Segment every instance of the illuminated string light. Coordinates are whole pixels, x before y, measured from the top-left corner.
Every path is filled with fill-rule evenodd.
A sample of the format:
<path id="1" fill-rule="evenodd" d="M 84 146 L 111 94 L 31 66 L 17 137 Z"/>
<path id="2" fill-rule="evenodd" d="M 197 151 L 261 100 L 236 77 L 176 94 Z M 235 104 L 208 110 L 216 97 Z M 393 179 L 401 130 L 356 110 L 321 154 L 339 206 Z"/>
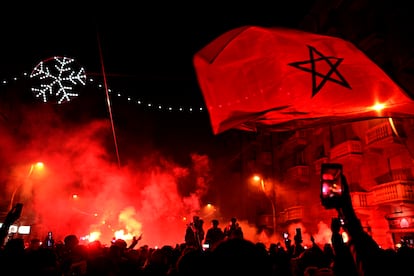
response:
<path id="1" fill-rule="evenodd" d="M 31 89 L 35 96 L 42 99 L 44 103 L 48 101 L 54 96 L 59 104 L 70 101 L 73 98 L 78 96 L 78 93 L 74 91 L 74 86 L 79 84 L 81 85 L 85 85 L 86 78 L 85 69 L 77 65 L 74 59 L 66 57 L 56 57 L 47 59 L 38 63 L 30 74 L 30 78 L 38 81 Z"/>
<path id="2" fill-rule="evenodd" d="M 113 93 L 115 92 L 111 89 L 108 89 L 108 91 L 111 96 L 115 96 L 119 98 L 124 99 L 129 103 L 138 105 L 143 108 L 153 111 L 168 112 L 181 112 L 179 113 L 185 112 L 192 113 L 196 112 L 203 113 L 206 111 L 205 107 L 201 106 L 197 108 L 190 106 L 186 107 L 182 104 L 152 104 L 153 101 L 145 101 L 136 97 L 128 96 L 124 95 L 124 93 L 120 92 Z M 26 72 L 23 72 L 22 75 L 13 77 L 8 79 L 1 80 L 1 85 L 5 86 L 30 77 L 30 74 Z M 98 83 L 95 79 L 91 77 L 87 77 L 85 84 L 91 85 L 95 85 L 95 87 L 99 89 L 103 89 L 104 87 L 103 83 Z M 65 101 L 60 102 L 63 104 Z"/>

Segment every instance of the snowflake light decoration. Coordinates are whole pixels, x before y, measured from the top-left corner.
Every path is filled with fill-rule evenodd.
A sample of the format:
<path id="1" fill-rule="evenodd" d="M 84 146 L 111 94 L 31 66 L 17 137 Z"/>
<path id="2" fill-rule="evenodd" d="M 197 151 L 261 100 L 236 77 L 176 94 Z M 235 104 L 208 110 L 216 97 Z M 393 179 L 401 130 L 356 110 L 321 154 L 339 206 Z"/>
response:
<path id="1" fill-rule="evenodd" d="M 37 98 L 41 98 L 43 102 L 47 102 L 53 98 L 60 104 L 65 102 L 69 102 L 72 98 L 77 97 L 79 94 L 73 90 L 76 85 L 86 85 L 86 76 L 84 68 L 83 68 L 76 63 L 74 59 L 66 57 L 53 57 L 42 61 L 36 65 L 30 75 L 30 78 L 36 81 L 31 90 Z"/>

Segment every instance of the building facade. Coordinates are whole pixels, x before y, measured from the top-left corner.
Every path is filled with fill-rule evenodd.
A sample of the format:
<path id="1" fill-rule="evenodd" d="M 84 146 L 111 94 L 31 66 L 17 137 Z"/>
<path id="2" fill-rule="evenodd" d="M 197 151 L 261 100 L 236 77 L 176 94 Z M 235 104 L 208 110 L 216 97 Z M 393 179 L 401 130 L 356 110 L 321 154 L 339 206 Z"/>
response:
<path id="1" fill-rule="evenodd" d="M 316 233 L 319 221 L 329 226 L 331 218 L 337 215 L 335 211 L 324 209 L 320 202 L 320 165 L 327 162 L 343 164 L 344 172 L 350 187 L 354 207 L 364 227 L 382 247 L 394 247 L 404 242 L 412 244 L 414 239 L 414 171 L 414 120 L 376 119 L 345 124 L 327 126 L 316 129 L 304 129 L 286 133 L 274 133 L 267 131 L 259 131 L 254 142 L 249 144 L 244 150 L 251 153 L 244 155 L 243 168 L 246 178 L 255 171 L 261 171 L 272 184 L 278 222 L 275 231 L 280 233 L 291 225 L 299 222 L 305 226 L 309 232 Z M 349 0 L 316 0 L 310 11 L 298 25 L 300 29 L 311 32 L 339 37 L 349 41 L 360 49 L 382 69 L 414 99 L 414 85 L 413 76 L 414 60 L 411 21 L 410 9 L 400 4 L 396 5 L 389 1 Z M 257 223 L 259 227 L 272 227 L 270 207 L 258 207 L 266 212 L 246 213 L 251 220 L 258 214 Z"/>
<path id="2" fill-rule="evenodd" d="M 375 119 L 365 121 L 327 126 L 325 127 L 299 130 L 286 133 L 277 133 L 265 132 L 257 135 L 258 144 L 250 149 L 256 153 L 256 158 L 245 160 L 246 177 L 259 170 L 272 186 L 276 209 L 276 233 L 283 233 L 291 224 L 301 223 L 310 234 L 319 232 L 320 222 L 330 227 L 331 218 L 338 215 L 335 209 L 325 209 L 320 200 L 320 171 L 322 163 L 341 163 L 349 186 L 354 208 L 366 231 L 384 248 L 394 248 L 403 242 L 413 243 L 414 237 L 414 118 L 402 121 L 390 119 Z M 256 212 L 258 227 L 272 228 L 272 215 L 269 207 L 266 213 Z M 251 213 L 250 220 L 255 215 Z"/>

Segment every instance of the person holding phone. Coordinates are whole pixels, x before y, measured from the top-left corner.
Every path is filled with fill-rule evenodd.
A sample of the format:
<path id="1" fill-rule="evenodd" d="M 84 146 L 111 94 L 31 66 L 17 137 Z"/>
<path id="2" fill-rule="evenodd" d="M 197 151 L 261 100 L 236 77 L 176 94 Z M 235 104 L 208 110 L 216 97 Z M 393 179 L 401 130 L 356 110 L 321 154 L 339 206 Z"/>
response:
<path id="1" fill-rule="evenodd" d="M 369 234 L 365 232 L 360 221 L 357 216 L 353 207 L 348 183 L 345 176 L 341 172 L 340 178 L 342 189 L 341 198 L 334 207 L 338 213 L 338 218 L 334 219 L 331 224 L 332 232 L 332 242 L 336 250 L 335 254 L 342 254 L 343 259 L 337 259 L 334 265 L 338 266 L 347 267 L 350 274 L 340 274 L 343 275 L 356 275 L 360 276 L 381 275 L 402 275 L 405 270 L 404 258 L 397 258 L 396 252 L 388 250 L 382 249 Z M 341 248 L 341 252 L 338 251 L 338 245 L 341 245 L 342 238 L 338 236 L 340 227 L 347 232 L 349 239 L 347 243 L 347 249 Z M 347 253 L 342 250 L 349 250 L 350 258 L 346 257 Z M 414 257 L 412 250 L 409 256 Z M 350 259 L 354 262 L 350 263 Z"/>
<path id="2" fill-rule="evenodd" d="M 333 255 L 333 264 L 332 268 L 336 276 L 347 276 L 358 275 L 356 266 L 354 263 L 354 259 L 348 246 L 344 241 L 341 234 L 341 230 L 342 224 L 340 218 L 332 218 L 331 223 L 331 229 L 332 233 L 331 240 L 334 254 Z"/>

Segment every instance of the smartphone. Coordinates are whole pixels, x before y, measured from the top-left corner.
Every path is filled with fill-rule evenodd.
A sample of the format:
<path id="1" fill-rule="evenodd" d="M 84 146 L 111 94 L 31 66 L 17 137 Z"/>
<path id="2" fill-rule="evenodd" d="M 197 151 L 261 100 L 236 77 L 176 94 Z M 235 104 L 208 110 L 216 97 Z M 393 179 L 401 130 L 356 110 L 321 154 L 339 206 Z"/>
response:
<path id="1" fill-rule="evenodd" d="M 53 247 L 54 245 L 53 234 L 50 230 L 48 233 L 46 244 L 47 242 L 46 246 L 49 247 Z"/>
<path id="2" fill-rule="evenodd" d="M 327 209 L 331 209 L 341 207 L 342 201 L 343 188 L 342 181 L 343 168 L 342 164 L 336 163 L 323 163 L 321 166 L 321 192 L 320 196 L 322 205 Z"/>
<path id="3" fill-rule="evenodd" d="M 283 234 L 283 238 L 286 239 L 288 239 L 289 235 L 288 232 L 284 232 Z"/>
<path id="4" fill-rule="evenodd" d="M 294 239 L 295 237 L 295 241 L 299 242 L 303 242 L 302 236 L 302 232 L 300 227 L 298 228 L 296 228 L 296 233 Z"/>

